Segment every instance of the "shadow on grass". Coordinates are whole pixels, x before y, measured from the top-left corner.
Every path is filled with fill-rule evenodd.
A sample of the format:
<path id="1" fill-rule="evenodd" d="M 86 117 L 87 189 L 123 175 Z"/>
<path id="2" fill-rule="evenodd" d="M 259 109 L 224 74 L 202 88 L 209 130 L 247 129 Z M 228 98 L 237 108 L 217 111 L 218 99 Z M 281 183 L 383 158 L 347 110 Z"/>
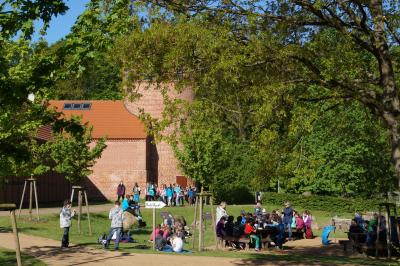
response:
<path id="1" fill-rule="evenodd" d="M 15 266 L 17 263 L 16 259 L 16 255 L 15 251 L 3 250 L 2 248 L 0 251 L 0 261 L 2 266 Z M 22 261 L 23 265 L 35 265 L 39 266 L 40 265 L 45 265 L 42 262 L 25 254 L 22 254 Z"/>
<path id="2" fill-rule="evenodd" d="M 337 256 L 322 256 L 300 255 L 296 255 L 292 254 L 288 255 L 264 254 L 251 254 L 251 258 L 247 258 L 236 261 L 233 263 L 238 266 L 251 265 L 264 265 L 268 262 L 278 266 L 289 265 L 308 265 L 312 266 L 323 265 L 330 265 L 334 266 L 345 265 L 363 265 L 370 266 L 395 265 L 399 265 L 399 262 L 394 260 L 379 259 L 357 258 L 352 258 Z"/>
<path id="3" fill-rule="evenodd" d="M 34 246 L 30 247 L 29 251 L 29 255 L 44 260 L 52 260 L 56 259 L 60 263 L 68 263 L 68 265 L 82 265 L 90 263 L 101 263 L 106 264 L 107 260 L 114 259 L 122 257 L 131 256 L 135 255 L 132 253 L 126 253 L 114 252 L 98 249 L 89 248 L 85 248 L 85 245 L 77 245 L 71 247 L 66 251 L 62 251 L 59 247 L 49 246 Z M 78 256 L 83 253 L 86 256 Z"/>

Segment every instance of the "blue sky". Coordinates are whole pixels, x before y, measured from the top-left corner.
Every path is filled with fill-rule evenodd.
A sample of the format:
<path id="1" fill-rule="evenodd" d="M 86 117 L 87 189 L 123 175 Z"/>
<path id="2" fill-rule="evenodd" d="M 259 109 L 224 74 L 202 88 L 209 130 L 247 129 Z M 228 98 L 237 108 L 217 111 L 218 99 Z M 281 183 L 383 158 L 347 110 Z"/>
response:
<path id="1" fill-rule="evenodd" d="M 86 4 L 91 0 L 68 0 L 66 2 L 69 8 L 69 10 L 63 15 L 55 17 L 51 20 L 50 25 L 47 31 L 45 38 L 49 44 L 52 44 L 59 40 L 65 36 L 69 33 L 71 28 L 75 22 L 77 18 L 84 10 Z M 40 37 L 38 33 L 36 33 L 33 39 L 36 40 Z M 36 25 L 39 30 L 42 24 L 38 22 Z"/>

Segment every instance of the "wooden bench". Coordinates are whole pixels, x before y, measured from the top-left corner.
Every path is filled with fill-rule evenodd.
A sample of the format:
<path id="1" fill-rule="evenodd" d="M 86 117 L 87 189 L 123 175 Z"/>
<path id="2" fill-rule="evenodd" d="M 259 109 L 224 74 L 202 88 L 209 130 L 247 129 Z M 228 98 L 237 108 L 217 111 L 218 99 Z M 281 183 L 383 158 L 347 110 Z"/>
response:
<path id="1" fill-rule="evenodd" d="M 249 249 L 249 244 L 251 243 L 251 239 L 248 237 L 240 237 L 226 236 L 222 238 L 218 236 L 218 240 L 217 249 L 219 245 L 222 248 L 226 247 L 225 242 L 235 242 L 244 243 L 246 247 L 246 249 Z M 260 239 L 261 246 L 267 247 L 268 244 L 272 242 L 273 242 L 269 236 L 265 237 Z"/>
<path id="2" fill-rule="evenodd" d="M 349 240 L 339 240 L 339 244 L 342 245 L 343 245 L 343 250 L 346 251 L 347 251 L 347 247 L 352 244 L 350 243 L 353 241 Z"/>

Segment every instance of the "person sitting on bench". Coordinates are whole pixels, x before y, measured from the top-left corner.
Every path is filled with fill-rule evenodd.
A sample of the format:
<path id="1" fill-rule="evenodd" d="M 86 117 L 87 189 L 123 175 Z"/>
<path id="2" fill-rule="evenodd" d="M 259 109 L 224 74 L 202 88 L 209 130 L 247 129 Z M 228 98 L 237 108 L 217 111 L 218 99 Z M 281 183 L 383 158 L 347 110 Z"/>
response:
<path id="1" fill-rule="evenodd" d="M 256 234 L 256 230 L 254 227 L 254 222 L 251 220 L 253 219 L 248 219 L 246 222 L 244 229 L 244 233 L 249 236 L 251 240 L 255 241 L 255 251 L 260 251 L 260 239 L 258 235 Z"/>

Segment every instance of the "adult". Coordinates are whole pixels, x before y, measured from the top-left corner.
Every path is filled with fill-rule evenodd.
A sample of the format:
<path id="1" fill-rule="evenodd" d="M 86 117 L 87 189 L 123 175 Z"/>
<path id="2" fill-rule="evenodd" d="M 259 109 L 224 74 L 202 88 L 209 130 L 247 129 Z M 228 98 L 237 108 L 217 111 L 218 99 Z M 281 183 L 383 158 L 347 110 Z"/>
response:
<path id="1" fill-rule="evenodd" d="M 287 229 L 288 231 L 288 239 L 291 240 L 292 240 L 292 230 L 291 226 L 293 217 L 293 210 L 289 202 L 287 202 L 284 204 L 283 217 L 283 222 L 285 230 Z"/>
<path id="2" fill-rule="evenodd" d="M 219 221 L 220 221 L 222 217 L 225 217 L 226 220 L 228 218 L 228 214 L 226 210 L 227 205 L 225 201 L 221 202 L 219 206 L 216 209 L 216 223 L 217 225 Z"/>
<path id="3" fill-rule="evenodd" d="M 133 200 L 137 203 L 139 203 L 140 199 L 141 189 L 138 184 L 136 181 L 132 191 L 133 193 Z"/>
<path id="4" fill-rule="evenodd" d="M 120 201 L 121 198 L 123 200 L 125 196 L 125 189 L 126 191 L 125 185 L 124 185 L 122 180 L 121 179 L 120 183 L 117 188 L 117 196 L 118 196 L 117 200 Z"/>

